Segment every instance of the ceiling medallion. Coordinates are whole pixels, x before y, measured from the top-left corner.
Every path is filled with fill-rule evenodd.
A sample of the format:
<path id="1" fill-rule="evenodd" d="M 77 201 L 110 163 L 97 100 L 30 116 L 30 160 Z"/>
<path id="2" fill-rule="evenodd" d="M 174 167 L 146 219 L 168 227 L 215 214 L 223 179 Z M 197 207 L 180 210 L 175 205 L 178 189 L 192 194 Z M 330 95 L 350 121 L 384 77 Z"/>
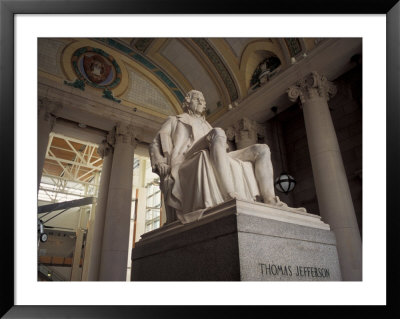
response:
<path id="1" fill-rule="evenodd" d="M 108 89 L 115 88 L 121 81 L 122 74 L 119 66 L 113 57 L 101 49 L 88 46 L 77 49 L 72 56 L 71 62 L 78 79 L 93 87 L 103 89 Z"/>

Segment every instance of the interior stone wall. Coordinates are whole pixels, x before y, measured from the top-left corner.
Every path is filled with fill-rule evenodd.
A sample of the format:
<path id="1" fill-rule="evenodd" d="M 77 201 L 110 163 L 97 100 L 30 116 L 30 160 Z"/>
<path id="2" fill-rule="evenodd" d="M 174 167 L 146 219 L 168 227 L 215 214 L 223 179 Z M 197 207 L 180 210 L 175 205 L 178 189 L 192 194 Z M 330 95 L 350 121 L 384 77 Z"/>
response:
<path id="1" fill-rule="evenodd" d="M 331 109 L 331 113 L 339 144 L 348 180 L 359 227 L 362 235 L 362 117 L 362 83 L 361 64 L 334 81 L 338 90 L 336 95 L 328 103 Z M 305 207 L 309 213 L 319 214 L 318 202 L 316 194 L 308 146 L 303 114 L 299 106 L 295 104 L 272 119 L 267 123 L 267 127 L 280 126 L 282 131 L 279 137 L 284 147 L 282 153 L 285 158 L 288 172 L 296 179 L 297 184 L 293 192 L 289 195 L 278 193 L 281 199 L 297 207 Z M 274 166 L 275 179 L 280 173 L 276 167 L 281 167 L 279 152 L 276 146 L 271 147 Z M 274 139 L 278 138 L 275 132 Z"/>
<path id="2" fill-rule="evenodd" d="M 281 134 L 279 137 L 286 151 L 281 154 L 286 158 L 287 168 L 287 172 L 294 177 L 297 183 L 295 188 L 290 194 L 292 198 L 294 207 L 305 207 L 309 213 L 315 214 L 319 214 L 318 202 L 316 194 L 310 158 L 305 127 L 303 114 L 298 105 L 294 105 L 277 116 L 276 120 L 281 127 Z M 285 200 L 289 195 L 281 195 L 282 200 Z"/>
<path id="3" fill-rule="evenodd" d="M 287 158 L 287 151 L 281 123 L 278 118 L 274 118 L 266 123 L 266 134 L 265 143 L 269 146 L 271 153 L 271 161 L 273 166 L 274 182 L 283 172 L 290 173 L 292 172 L 289 168 Z M 292 207 L 296 206 L 293 200 L 293 193 L 286 194 L 276 191 L 276 195 L 284 202 Z"/>

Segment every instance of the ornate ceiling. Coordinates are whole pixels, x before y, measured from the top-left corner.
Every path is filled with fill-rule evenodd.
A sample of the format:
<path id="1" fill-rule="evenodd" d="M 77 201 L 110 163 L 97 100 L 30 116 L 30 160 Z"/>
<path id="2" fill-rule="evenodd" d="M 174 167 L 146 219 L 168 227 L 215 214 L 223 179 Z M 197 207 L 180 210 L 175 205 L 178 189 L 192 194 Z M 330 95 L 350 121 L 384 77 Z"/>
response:
<path id="1" fill-rule="evenodd" d="M 192 89 L 203 91 L 207 104 L 207 118 L 210 123 L 218 124 L 225 118 L 233 117 L 228 112 L 235 108 L 239 116 L 246 115 L 260 122 L 268 120 L 268 113 L 262 105 L 261 91 L 273 92 L 280 82 L 283 89 L 293 72 L 301 73 L 294 64 L 299 61 L 305 66 L 308 58 L 325 46 L 325 54 L 333 56 L 315 64 L 319 69 L 330 65 L 332 61 L 344 60 L 326 71 L 330 77 L 338 76 L 338 69 L 341 73 L 349 63 L 351 55 L 361 50 L 361 39 L 340 43 L 329 39 L 311 38 L 60 38 L 40 38 L 38 42 L 39 98 L 45 97 L 64 105 L 60 116 L 77 123 L 86 119 L 85 124 L 104 130 L 110 129 L 112 124 L 110 120 L 124 120 L 154 133 L 169 115 L 182 113 L 181 104 L 185 94 Z M 286 89 L 280 90 L 275 99 L 269 101 L 278 103 Z M 237 106 L 248 103 L 245 110 Z M 249 104 L 253 111 L 249 114 Z M 90 112 L 92 119 L 86 116 Z M 282 105 L 288 103 L 286 98 Z"/>
<path id="2" fill-rule="evenodd" d="M 283 68 L 288 65 L 291 57 L 314 48 L 319 39 L 312 39 L 242 38 L 161 38 L 107 38 L 85 39 L 48 39 L 39 39 L 39 73 L 43 76 L 61 78 L 71 85 L 82 76 L 88 83 L 91 79 L 85 79 L 84 70 L 73 65 L 83 54 L 101 55 L 105 61 L 109 57 L 115 62 L 115 66 L 120 69 L 119 83 L 110 87 L 110 83 L 106 83 L 111 91 L 114 98 L 127 107 L 137 108 L 152 115 L 163 118 L 181 112 L 180 104 L 186 92 L 194 88 L 204 92 L 208 107 L 208 116 L 211 120 L 218 117 L 228 109 L 229 104 L 240 101 L 251 92 L 250 86 L 251 78 L 259 63 L 269 56 L 274 55 L 278 57 Z M 101 92 L 101 87 L 91 87 Z"/>

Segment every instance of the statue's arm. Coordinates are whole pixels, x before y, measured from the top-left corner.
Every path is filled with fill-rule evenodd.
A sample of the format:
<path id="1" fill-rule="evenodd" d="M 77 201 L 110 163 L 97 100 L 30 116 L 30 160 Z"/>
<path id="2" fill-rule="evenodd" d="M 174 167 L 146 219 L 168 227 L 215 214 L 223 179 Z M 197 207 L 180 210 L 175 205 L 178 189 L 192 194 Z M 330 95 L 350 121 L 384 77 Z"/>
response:
<path id="1" fill-rule="evenodd" d="M 169 173 L 170 157 L 172 150 L 172 132 L 176 124 L 176 120 L 174 117 L 170 117 L 163 125 L 152 142 L 149 147 L 150 158 L 153 172 L 159 174 L 162 178 Z"/>
<path id="2" fill-rule="evenodd" d="M 153 172 L 157 172 L 157 168 L 158 164 L 163 163 L 167 163 L 167 159 L 163 154 L 161 147 L 160 136 L 158 133 L 149 147 L 150 157 Z"/>

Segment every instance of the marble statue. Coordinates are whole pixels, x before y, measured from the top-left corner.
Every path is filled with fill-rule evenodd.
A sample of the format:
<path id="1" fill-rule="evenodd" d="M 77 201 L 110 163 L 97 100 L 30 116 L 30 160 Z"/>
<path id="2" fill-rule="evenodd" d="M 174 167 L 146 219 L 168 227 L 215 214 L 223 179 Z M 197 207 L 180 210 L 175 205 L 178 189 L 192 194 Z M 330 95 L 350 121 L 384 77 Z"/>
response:
<path id="1" fill-rule="evenodd" d="M 239 150 L 228 152 L 227 138 L 223 129 L 219 128 L 213 128 L 205 119 L 206 102 L 201 91 L 191 90 L 186 96 L 182 106 L 185 113 L 175 116 L 170 116 L 160 129 L 149 148 L 152 168 L 155 173 L 159 174 L 161 182 L 160 186 L 164 197 L 167 219 L 167 223 L 179 219 L 183 224 L 200 219 L 206 208 L 212 207 L 231 199 L 239 199 L 249 201 L 261 201 L 267 204 L 288 207 L 275 195 L 274 188 L 273 170 L 269 147 L 265 144 L 255 144 Z"/>

